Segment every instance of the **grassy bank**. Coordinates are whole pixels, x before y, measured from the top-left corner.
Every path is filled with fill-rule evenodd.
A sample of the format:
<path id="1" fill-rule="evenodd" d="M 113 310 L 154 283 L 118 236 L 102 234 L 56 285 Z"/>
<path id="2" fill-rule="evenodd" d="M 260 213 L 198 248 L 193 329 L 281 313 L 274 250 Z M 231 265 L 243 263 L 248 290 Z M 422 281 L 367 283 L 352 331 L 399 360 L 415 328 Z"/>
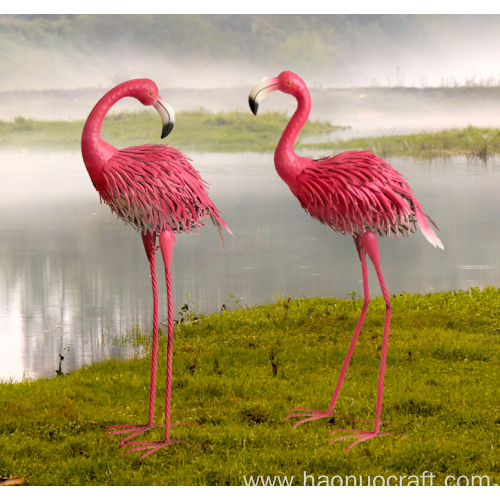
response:
<path id="1" fill-rule="evenodd" d="M 459 154 L 485 161 L 491 156 L 500 152 L 500 129 L 480 128 L 470 126 L 462 129 L 453 129 L 430 133 L 424 132 L 417 134 L 358 138 L 343 141 L 325 142 L 318 144 L 307 144 L 302 146 L 308 148 L 319 148 L 337 153 L 341 151 L 352 150 L 369 150 L 382 157 L 393 156 L 438 157 L 445 157 L 455 154 Z"/>
<path id="2" fill-rule="evenodd" d="M 304 471 L 318 482 L 321 476 L 362 477 L 365 485 L 368 477 L 421 476 L 426 470 L 435 474 L 434 484 L 443 484 L 447 476 L 489 476 L 492 485 L 500 481 L 500 289 L 490 289 L 422 295 L 401 294 L 392 298 L 393 309 L 382 418 L 387 421 L 383 429 L 395 435 L 377 438 L 354 447 L 345 459 L 346 441 L 330 445 L 329 431 L 336 428 L 372 428 L 370 423 L 354 423 L 342 417 L 305 424 L 295 430 L 281 421 L 293 405 L 326 410 L 361 307 L 361 299 L 279 299 L 276 304 L 201 317 L 201 322 L 181 324 L 175 329 L 172 422 L 195 422 L 202 427 L 174 426 L 173 437 L 204 447 L 193 448 L 177 445 L 163 449 L 137 464 L 138 453 L 122 458 L 117 437 L 104 440 L 106 427 L 118 423 L 142 423 L 146 420 L 150 362 L 148 358 L 123 362 L 109 360 L 54 379 L 0 384 L 0 476 L 22 476 L 28 485 L 139 485 L 241 485 L 252 476 L 294 476 L 294 484 L 302 484 Z M 336 408 L 339 413 L 350 418 L 373 418 L 385 303 L 378 297 L 371 305 Z M 164 362 L 160 362 L 157 393 L 157 422 L 162 414 L 164 391 Z M 165 338 L 161 336 L 160 361 L 165 359 Z M 148 343 L 141 335 L 135 334 L 128 341 Z M 154 430 L 146 438 L 160 437 L 160 430 Z"/>
<path id="3" fill-rule="evenodd" d="M 228 152 L 249 151 L 262 152 L 273 151 L 289 119 L 286 114 L 277 112 L 263 113 L 257 117 L 248 112 L 232 112 L 210 113 L 204 110 L 178 112 L 176 116 L 176 125 L 173 131 L 165 140 L 161 140 L 161 119 L 154 110 L 135 113 L 124 113 L 110 114 L 104 121 L 101 134 L 103 139 L 120 148 L 128 146 L 149 143 L 167 144 L 185 150 L 198 150 L 218 152 Z M 0 147 L 13 147 L 25 149 L 36 147 L 79 148 L 84 120 L 66 121 L 42 121 L 16 117 L 13 122 L 0 121 Z M 309 121 L 302 131 L 298 139 L 323 134 L 342 128 L 325 121 Z"/>
<path id="4" fill-rule="evenodd" d="M 107 117 L 102 128 L 102 138 L 119 148 L 143 143 L 167 143 L 182 150 L 193 151 L 232 152 L 273 152 L 280 137 L 289 120 L 285 113 L 275 112 L 263 113 L 256 117 L 249 112 L 228 112 L 212 113 L 202 110 L 179 112 L 176 116 L 176 126 L 167 140 L 160 140 L 160 119 L 154 111 L 112 114 Z M 350 150 L 369 150 L 383 157 L 398 156 L 433 157 L 445 157 L 455 154 L 463 155 L 484 160 L 500 151 L 500 129 L 470 127 L 430 133 L 424 132 L 417 134 L 359 138 L 347 140 L 321 141 L 321 137 L 342 128 L 327 121 L 310 120 L 299 135 L 296 148 L 304 154 L 311 149 L 323 151 L 327 154 Z M 0 121 L 0 148 L 18 148 L 22 149 L 43 148 L 75 149 L 80 147 L 81 132 L 84 124 L 84 120 L 68 121 L 42 121 L 16 117 L 12 122 Z M 320 138 L 313 143 L 303 140 L 311 137 Z"/>

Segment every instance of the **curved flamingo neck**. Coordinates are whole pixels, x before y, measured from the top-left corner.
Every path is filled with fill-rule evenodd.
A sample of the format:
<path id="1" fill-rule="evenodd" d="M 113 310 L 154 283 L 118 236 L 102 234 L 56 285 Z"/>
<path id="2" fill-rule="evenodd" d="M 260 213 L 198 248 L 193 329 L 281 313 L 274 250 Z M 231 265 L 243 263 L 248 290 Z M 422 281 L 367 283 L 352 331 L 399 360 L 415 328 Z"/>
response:
<path id="1" fill-rule="evenodd" d="M 302 92 L 295 96 L 298 103 L 297 109 L 290 120 L 281 137 L 276 149 L 274 158 L 276 170 L 280 176 L 289 186 L 293 190 L 296 184 L 296 178 L 305 167 L 307 159 L 299 156 L 294 152 L 294 143 L 299 133 L 309 117 L 311 106 L 311 100 L 309 92 L 306 87 Z"/>
<path id="2" fill-rule="evenodd" d="M 83 130 L 81 143 L 84 162 L 91 178 L 94 182 L 98 181 L 101 170 L 103 166 L 118 150 L 114 147 L 101 139 L 100 134 L 102 123 L 109 110 L 116 102 L 125 97 L 130 96 L 130 86 L 126 83 L 119 85 L 111 90 L 100 99 L 91 112 L 87 120 Z"/>

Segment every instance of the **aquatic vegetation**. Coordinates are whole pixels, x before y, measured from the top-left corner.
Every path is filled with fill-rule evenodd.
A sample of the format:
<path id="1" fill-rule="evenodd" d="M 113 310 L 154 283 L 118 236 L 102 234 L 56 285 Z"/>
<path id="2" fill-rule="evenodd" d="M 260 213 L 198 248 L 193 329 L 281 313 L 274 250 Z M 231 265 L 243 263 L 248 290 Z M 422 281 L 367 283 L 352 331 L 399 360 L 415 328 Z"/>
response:
<path id="1" fill-rule="evenodd" d="M 481 128 L 470 126 L 462 129 L 454 129 L 435 132 L 422 132 L 418 134 L 371 137 L 367 137 L 326 142 L 315 144 L 303 144 L 302 147 L 331 151 L 335 153 L 348 150 L 367 150 L 384 157 L 391 156 L 446 157 L 457 154 L 465 155 L 471 158 L 478 158 L 485 162 L 491 156 L 500 152 L 500 129 Z"/>
<path id="2" fill-rule="evenodd" d="M 382 157 L 398 156 L 429 157 L 447 157 L 457 154 L 486 161 L 490 157 L 500 152 L 500 129 L 470 127 L 432 132 L 423 132 L 416 134 L 358 138 L 346 140 L 322 140 L 333 132 L 347 128 L 320 120 L 309 120 L 298 137 L 297 150 L 315 149 L 327 155 L 349 150 L 369 150 Z M 169 145 L 191 151 L 230 152 L 273 152 L 289 117 L 285 112 L 271 112 L 260 114 L 258 122 L 250 112 L 237 111 L 213 113 L 200 109 L 192 111 L 181 111 L 176 114 L 176 127 L 168 139 Z M 0 148 L 38 149 L 42 148 L 79 149 L 84 120 L 60 121 L 56 120 L 46 121 L 15 117 L 13 121 L 0 121 Z M 102 138 L 118 147 L 143 143 L 162 143 L 158 133 L 159 118 L 148 110 L 135 113 L 121 112 L 107 116 L 102 127 Z"/>
<path id="3" fill-rule="evenodd" d="M 103 139 L 119 148 L 136 144 L 153 143 L 166 144 L 183 149 L 219 152 L 235 152 L 246 151 L 263 152 L 273 150 L 289 118 L 285 113 L 274 112 L 264 113 L 258 123 L 250 112 L 235 111 L 215 113 L 211 113 L 203 109 L 176 112 L 176 125 L 168 140 L 161 140 L 158 128 L 161 123 L 157 114 L 146 110 L 134 113 L 123 112 L 109 115 L 105 118 L 101 133 Z M 0 121 L 0 148 L 19 147 L 24 149 L 45 147 L 56 148 L 79 148 L 85 120 L 65 121 L 52 120 L 44 121 L 16 117 L 12 122 Z M 315 120 L 308 123 L 300 137 L 307 137 L 328 133 L 341 128 L 326 121 Z"/>

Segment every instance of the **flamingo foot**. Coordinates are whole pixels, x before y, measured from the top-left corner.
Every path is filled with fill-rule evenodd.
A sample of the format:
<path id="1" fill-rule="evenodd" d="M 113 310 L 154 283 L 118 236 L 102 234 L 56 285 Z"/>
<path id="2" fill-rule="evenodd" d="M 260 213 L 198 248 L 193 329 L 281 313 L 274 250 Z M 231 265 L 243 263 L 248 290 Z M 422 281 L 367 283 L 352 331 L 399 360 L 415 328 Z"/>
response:
<path id="1" fill-rule="evenodd" d="M 192 448 L 197 448 L 201 447 L 206 446 L 206 444 L 200 445 L 192 445 L 187 442 L 183 440 L 175 440 L 165 439 L 161 441 L 128 442 L 122 446 L 138 446 L 136 447 L 125 451 L 124 456 L 127 454 L 138 451 L 149 450 L 139 457 L 138 462 L 139 464 L 144 458 L 166 446 L 180 443 Z M 186 424 L 189 425 L 199 425 L 197 424 Z M 176 424 L 179 425 L 184 425 L 182 424 Z"/>
<path id="2" fill-rule="evenodd" d="M 282 422 L 295 417 L 308 417 L 303 419 L 296 422 L 292 427 L 293 430 L 298 426 L 304 423 L 322 418 L 327 418 L 338 417 L 350 420 L 349 418 L 343 415 L 327 411 L 320 411 L 297 407 L 293 407 L 295 408 L 290 409 L 289 414 L 284 418 Z"/>
<path id="3" fill-rule="evenodd" d="M 106 431 L 107 432 L 106 439 L 111 436 L 126 433 L 130 433 L 130 435 L 126 437 L 121 441 L 119 446 L 120 448 L 125 445 L 126 441 L 133 438 L 138 435 L 157 427 L 161 427 L 162 426 L 153 424 L 151 425 L 113 425 L 107 428 Z M 113 429 L 117 429 L 119 430 L 110 431 Z"/>
<path id="4" fill-rule="evenodd" d="M 335 432 L 343 432 L 352 433 L 352 435 L 348 435 L 339 437 L 334 439 L 329 443 L 330 445 L 338 441 L 349 439 L 356 439 L 356 441 L 350 444 L 345 451 L 345 455 L 356 445 L 362 442 L 366 441 L 375 437 L 383 436 L 392 435 L 392 433 L 383 433 L 376 431 L 351 430 L 343 429 L 336 429 L 330 432 L 331 435 Z"/>

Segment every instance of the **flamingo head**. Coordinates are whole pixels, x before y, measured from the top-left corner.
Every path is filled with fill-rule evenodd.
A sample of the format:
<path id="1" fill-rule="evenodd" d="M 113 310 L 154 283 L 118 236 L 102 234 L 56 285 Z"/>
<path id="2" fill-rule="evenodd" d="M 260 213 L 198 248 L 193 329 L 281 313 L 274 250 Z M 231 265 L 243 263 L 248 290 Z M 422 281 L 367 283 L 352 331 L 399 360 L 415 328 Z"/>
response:
<path id="1" fill-rule="evenodd" d="M 306 85 L 302 79 L 291 71 L 285 71 L 275 78 L 265 78 L 255 85 L 251 90 L 249 96 L 249 105 L 252 112 L 256 115 L 260 103 L 266 95 L 276 90 L 292 95 L 299 99 L 301 95 L 308 92 Z"/>
<path id="2" fill-rule="evenodd" d="M 125 82 L 129 84 L 129 96 L 138 99 L 144 106 L 153 106 L 157 111 L 161 117 L 163 125 L 161 139 L 165 138 L 173 129 L 175 122 L 175 113 L 169 104 L 161 98 L 156 84 L 152 80 L 146 79 L 139 79 Z"/>

